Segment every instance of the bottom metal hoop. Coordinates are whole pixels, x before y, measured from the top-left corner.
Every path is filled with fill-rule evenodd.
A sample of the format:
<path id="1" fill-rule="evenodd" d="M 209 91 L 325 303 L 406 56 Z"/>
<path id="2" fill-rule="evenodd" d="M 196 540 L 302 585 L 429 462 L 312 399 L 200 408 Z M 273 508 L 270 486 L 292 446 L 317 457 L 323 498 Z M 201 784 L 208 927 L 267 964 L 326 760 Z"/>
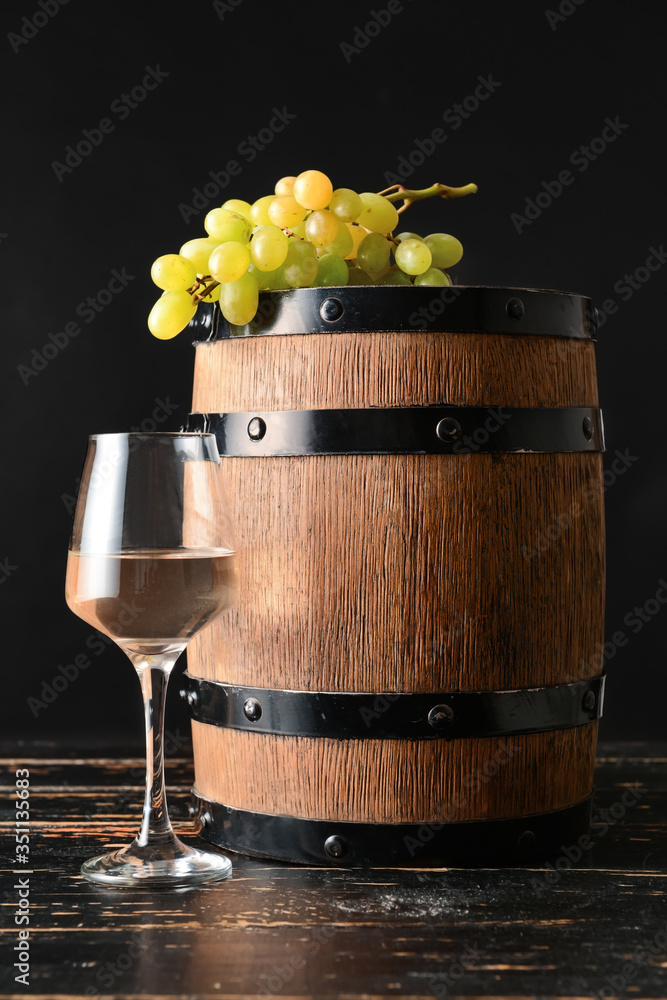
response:
<path id="1" fill-rule="evenodd" d="M 352 867 L 443 867 L 463 865 L 541 863 L 577 843 L 578 838 L 589 833 L 593 796 L 564 809 L 523 817 L 454 823 L 380 824 L 311 820 L 252 812 L 229 807 L 205 799 L 193 791 L 194 810 L 202 824 L 200 835 L 211 843 L 239 853 L 311 865 L 338 865 Z"/>

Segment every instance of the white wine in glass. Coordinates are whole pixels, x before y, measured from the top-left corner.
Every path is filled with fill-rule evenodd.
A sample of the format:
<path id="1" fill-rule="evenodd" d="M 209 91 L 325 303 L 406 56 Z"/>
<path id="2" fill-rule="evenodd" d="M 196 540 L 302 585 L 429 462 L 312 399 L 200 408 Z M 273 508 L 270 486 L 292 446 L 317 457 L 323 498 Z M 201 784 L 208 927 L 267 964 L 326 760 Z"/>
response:
<path id="1" fill-rule="evenodd" d="M 228 877 L 232 864 L 225 856 L 188 847 L 176 838 L 169 820 L 165 795 L 163 738 L 165 697 L 170 670 L 192 636 L 235 603 L 238 591 L 238 574 L 221 466 L 214 435 L 190 433 L 128 433 L 91 436 L 79 492 L 67 565 L 66 600 L 73 612 L 115 641 L 126 653 L 138 672 L 144 698 L 147 760 L 146 790 L 141 830 L 131 845 L 111 854 L 89 860 L 82 867 L 82 874 L 91 881 L 114 885 L 170 886 L 198 883 Z"/>
<path id="2" fill-rule="evenodd" d="M 236 577 L 235 554 L 225 549 L 198 549 L 164 550 L 127 551 L 116 554 L 96 554 L 71 551 L 68 558 L 66 591 L 69 607 L 81 618 L 113 638 L 121 647 L 145 653 L 162 652 L 175 642 L 182 648 L 193 635 L 213 618 L 233 605 L 236 595 Z"/>

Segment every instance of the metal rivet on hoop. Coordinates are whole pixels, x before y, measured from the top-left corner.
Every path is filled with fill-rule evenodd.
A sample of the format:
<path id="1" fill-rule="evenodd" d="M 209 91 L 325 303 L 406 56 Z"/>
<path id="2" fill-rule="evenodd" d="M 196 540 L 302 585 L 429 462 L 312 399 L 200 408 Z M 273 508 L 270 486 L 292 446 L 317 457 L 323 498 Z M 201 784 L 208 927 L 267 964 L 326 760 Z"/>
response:
<path id="1" fill-rule="evenodd" d="M 515 319 L 519 319 L 523 317 L 525 312 L 523 302 L 517 297 L 509 299 L 506 305 L 506 311 L 509 318 Z"/>
<path id="2" fill-rule="evenodd" d="M 337 835 L 333 835 L 328 837 L 324 845 L 325 852 L 332 858 L 339 858 L 345 855 L 347 851 L 347 844 L 343 838 Z"/>
<path id="3" fill-rule="evenodd" d="M 436 427 L 436 433 L 439 438 L 444 441 L 449 442 L 453 441 L 461 435 L 462 431 L 461 425 L 457 420 L 451 417 L 446 417 L 439 421 Z"/>
<path id="4" fill-rule="evenodd" d="M 258 441 L 262 439 L 266 432 L 266 422 L 261 418 L 255 417 L 250 420 L 247 430 L 248 434 L 251 440 Z"/>
<path id="5" fill-rule="evenodd" d="M 435 728 L 440 728 L 450 725 L 454 720 L 454 712 L 450 705 L 440 704 L 433 707 L 428 714 L 427 720 L 430 725 Z"/>
<path id="6" fill-rule="evenodd" d="M 596 699 L 595 694 L 592 690 L 586 692 L 583 698 L 582 704 L 585 711 L 590 711 L 594 709 L 596 703 Z"/>
<path id="7" fill-rule="evenodd" d="M 594 428 L 593 422 L 590 416 L 586 416 L 583 421 L 583 432 L 587 440 L 591 440 L 593 436 Z"/>
<path id="8" fill-rule="evenodd" d="M 249 698 L 245 701 L 243 710 L 245 715 L 248 720 L 253 722 L 258 720 L 262 714 L 262 707 L 258 700 L 253 698 Z"/>
<path id="9" fill-rule="evenodd" d="M 342 303 L 339 299 L 331 297 L 324 300 L 320 307 L 320 317 L 326 322 L 334 322 L 341 318 L 344 312 L 344 308 Z"/>
<path id="10" fill-rule="evenodd" d="M 533 851 L 536 845 L 536 841 L 537 839 L 535 833 L 529 829 L 522 832 L 519 837 L 517 843 L 520 850 L 528 852 Z"/>

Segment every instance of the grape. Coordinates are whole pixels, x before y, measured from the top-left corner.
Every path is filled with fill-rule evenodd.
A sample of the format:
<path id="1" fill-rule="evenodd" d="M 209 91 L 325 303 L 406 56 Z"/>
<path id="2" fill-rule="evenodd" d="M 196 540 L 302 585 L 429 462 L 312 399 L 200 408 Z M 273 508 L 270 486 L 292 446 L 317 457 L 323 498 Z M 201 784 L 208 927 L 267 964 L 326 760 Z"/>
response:
<path id="1" fill-rule="evenodd" d="M 167 292 L 153 305 L 148 318 L 148 326 L 151 333 L 158 339 L 165 340 L 173 338 L 185 328 L 192 318 L 196 310 L 196 305 L 187 291 L 180 291 L 176 292 Z"/>
<path id="2" fill-rule="evenodd" d="M 284 267 L 284 272 L 287 283 L 292 287 L 305 287 L 311 284 L 317 273 L 318 262 L 315 248 L 308 243 L 298 240 L 290 240 Z"/>
<path id="3" fill-rule="evenodd" d="M 194 266 L 198 274 L 209 274 L 208 264 L 209 258 L 212 252 L 221 242 L 211 238 L 198 238 L 186 242 L 180 249 L 179 254 L 188 259 Z"/>
<path id="4" fill-rule="evenodd" d="M 345 259 L 355 259 L 358 247 L 369 231 L 359 225 L 351 224 L 345 224 L 353 240 L 353 245 L 351 251 L 345 255 Z"/>
<path id="5" fill-rule="evenodd" d="M 242 326 L 252 321 L 257 311 L 259 290 L 257 279 L 254 274 L 247 271 L 240 278 L 223 286 L 220 299 L 220 305 L 223 315 L 228 322 L 234 325 Z"/>
<path id="6" fill-rule="evenodd" d="M 210 237 L 220 242 L 225 242 L 231 240 L 246 244 L 250 238 L 252 227 L 250 222 L 242 215 L 222 208 L 218 208 L 210 211 L 205 217 L 204 226 Z"/>
<path id="7" fill-rule="evenodd" d="M 394 196 L 334 187 L 326 173 L 311 168 L 296 175 L 283 176 L 275 183 L 274 192 L 252 202 L 232 197 L 205 214 L 204 225 L 207 236 L 186 241 L 177 254 L 164 254 L 153 263 L 150 276 L 163 293 L 149 315 L 149 328 L 158 338 L 169 339 L 186 326 L 200 302 L 219 302 L 222 313 L 234 326 L 246 326 L 257 312 L 259 290 L 279 290 L 304 287 L 331 288 L 336 286 L 357 285 L 442 287 L 453 284 L 447 270 L 461 259 L 464 250 L 457 239 L 445 233 L 434 233 L 425 238 L 408 231 L 397 233 L 399 214 L 393 202 Z M 433 185 L 418 194 L 418 198 L 445 192 L 444 185 Z M 459 195 L 476 189 L 475 184 L 448 191 Z"/>
<path id="8" fill-rule="evenodd" d="M 376 233 L 369 233 L 359 245 L 357 252 L 357 263 L 369 276 L 374 277 L 380 276 L 385 270 L 389 262 L 390 254 L 390 245 L 386 237 Z"/>
<path id="9" fill-rule="evenodd" d="M 431 252 L 424 242 L 413 239 L 409 239 L 402 242 L 395 250 L 395 260 L 399 268 L 408 274 L 415 275 L 421 274 L 428 270 L 431 266 Z"/>
<path id="10" fill-rule="evenodd" d="M 258 282 L 259 290 L 285 289 L 289 287 L 284 275 L 284 268 L 282 265 L 276 269 L 271 271 L 262 271 L 252 262 L 249 267 L 249 273 L 253 273 Z"/>
<path id="11" fill-rule="evenodd" d="M 344 258 L 348 255 L 353 248 L 353 238 L 351 233 L 345 223 L 339 221 L 336 236 L 332 243 L 326 248 L 326 252 L 334 253 Z"/>
<path id="12" fill-rule="evenodd" d="M 452 236 L 442 233 L 437 233 L 429 235 L 425 238 L 425 242 L 432 254 L 433 266 L 440 268 L 445 268 L 453 266 L 461 260 L 463 253 L 463 248 L 459 240 Z"/>
<path id="13" fill-rule="evenodd" d="M 392 231 L 398 223 L 399 219 L 398 213 L 394 206 L 382 196 L 374 193 L 366 192 L 360 195 L 362 203 L 362 210 L 357 219 L 359 224 L 374 232 L 386 234 Z"/>
<path id="14" fill-rule="evenodd" d="M 418 241 L 423 242 L 423 238 L 417 234 L 409 232 L 403 232 L 394 237 L 399 243 L 405 240 L 410 239 L 414 239 Z"/>
<path id="15" fill-rule="evenodd" d="M 239 199 L 230 199 L 222 205 L 222 208 L 239 214 L 249 220 L 251 219 L 251 205 L 246 201 Z"/>
<path id="16" fill-rule="evenodd" d="M 412 283 L 409 275 L 399 269 L 393 268 L 391 270 L 376 280 L 376 284 L 381 285 L 411 285 Z"/>
<path id="17" fill-rule="evenodd" d="M 288 239 L 281 229 L 274 226 L 268 226 L 256 228 L 249 246 L 250 258 L 260 271 L 268 272 L 277 269 L 284 262 L 288 248 Z"/>
<path id="18" fill-rule="evenodd" d="M 250 250 L 243 244 L 232 240 L 219 245 L 210 256 L 209 265 L 209 272 L 214 279 L 225 284 L 237 281 L 247 270 L 250 263 Z"/>
<path id="19" fill-rule="evenodd" d="M 168 254 L 160 257 L 153 263 L 151 270 L 151 277 L 154 283 L 160 288 L 171 292 L 184 291 L 196 281 L 196 269 L 190 260 L 177 254 Z"/>
<path id="20" fill-rule="evenodd" d="M 361 212 L 363 207 L 362 201 L 359 195 L 351 189 L 347 188 L 341 188 L 334 190 L 329 205 L 329 210 L 342 222 L 352 222 L 356 220 Z"/>
<path id="21" fill-rule="evenodd" d="M 271 220 L 268 214 L 268 207 L 274 199 L 275 195 L 269 195 L 261 198 L 254 202 L 250 211 L 250 218 L 255 226 L 263 226 L 272 224 Z"/>
<path id="22" fill-rule="evenodd" d="M 333 189 L 331 182 L 325 174 L 316 170 L 308 170 L 299 174 L 295 181 L 293 189 L 293 195 L 300 204 L 307 209 L 317 210 L 326 208 L 331 200 Z"/>
<path id="23" fill-rule="evenodd" d="M 298 203 L 292 195 L 274 197 L 268 207 L 268 215 L 271 223 L 280 228 L 292 228 L 304 221 L 306 214 L 306 209 Z"/>
<path id="24" fill-rule="evenodd" d="M 270 289 L 287 289 L 289 286 L 284 274 L 284 265 L 282 265 L 274 271 L 270 272 L 264 272 L 265 276 L 269 278 L 266 286 Z"/>
<path id="25" fill-rule="evenodd" d="M 348 275 L 350 270 L 345 262 L 340 256 L 333 253 L 325 254 L 319 259 L 316 276 L 312 283 L 315 287 L 330 286 L 343 286 L 348 284 Z"/>
<path id="26" fill-rule="evenodd" d="M 278 181 L 275 186 L 275 195 L 280 196 L 293 195 L 293 190 L 296 177 L 292 176 L 285 176 Z"/>
<path id="27" fill-rule="evenodd" d="M 360 268 L 356 267 L 348 268 L 348 285 L 373 285 L 373 280 Z"/>
<path id="28" fill-rule="evenodd" d="M 432 267 L 424 272 L 416 276 L 414 281 L 414 285 L 441 286 L 453 284 L 446 272 L 434 267 Z"/>
<path id="29" fill-rule="evenodd" d="M 335 216 L 329 210 L 315 210 L 305 221 L 305 233 L 306 237 L 314 246 L 324 248 L 331 244 L 336 238 L 338 234 L 338 222 Z"/>

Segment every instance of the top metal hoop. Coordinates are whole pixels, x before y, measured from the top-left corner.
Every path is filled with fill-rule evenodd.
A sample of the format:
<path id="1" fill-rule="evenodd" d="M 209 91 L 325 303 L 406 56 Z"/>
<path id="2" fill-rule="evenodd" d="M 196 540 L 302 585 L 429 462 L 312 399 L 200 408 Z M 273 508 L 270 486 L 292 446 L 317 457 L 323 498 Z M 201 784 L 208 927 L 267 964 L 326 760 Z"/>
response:
<path id="1" fill-rule="evenodd" d="M 442 287 L 422 286 L 354 286 L 323 288 L 300 288 L 260 293 L 257 316 L 248 324 L 240 327 L 228 323 L 215 305 L 200 305 L 191 329 L 197 342 L 240 337 L 335 332 L 424 332 L 481 333 L 546 336 L 591 341 L 597 328 L 596 313 L 589 298 L 556 291 L 532 289 L 454 285 Z"/>

